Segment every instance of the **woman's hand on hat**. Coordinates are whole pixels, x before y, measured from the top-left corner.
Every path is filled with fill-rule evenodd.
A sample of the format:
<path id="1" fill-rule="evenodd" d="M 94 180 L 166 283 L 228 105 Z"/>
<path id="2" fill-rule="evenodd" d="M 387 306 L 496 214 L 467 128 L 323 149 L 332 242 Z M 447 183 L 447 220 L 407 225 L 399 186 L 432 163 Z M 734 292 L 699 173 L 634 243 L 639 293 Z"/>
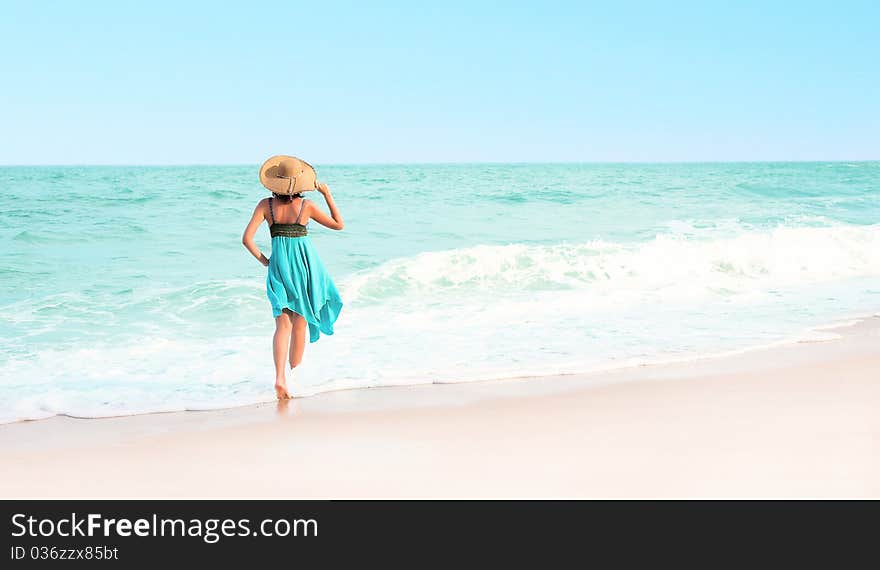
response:
<path id="1" fill-rule="evenodd" d="M 327 196 L 330 192 L 329 188 L 326 183 L 321 182 L 317 182 L 317 191 L 323 195 Z"/>

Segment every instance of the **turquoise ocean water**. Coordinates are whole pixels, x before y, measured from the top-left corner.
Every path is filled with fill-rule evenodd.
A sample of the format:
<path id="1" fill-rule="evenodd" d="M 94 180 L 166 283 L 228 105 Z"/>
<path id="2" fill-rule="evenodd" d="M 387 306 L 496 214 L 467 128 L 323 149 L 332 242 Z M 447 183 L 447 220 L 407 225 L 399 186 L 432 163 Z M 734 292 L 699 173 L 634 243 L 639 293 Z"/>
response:
<path id="1" fill-rule="evenodd" d="M 690 358 L 781 342 L 830 338 L 823 326 L 880 311 L 880 162 L 672 164 L 318 166 L 319 177 L 329 183 L 347 224 L 341 233 L 310 224 L 313 242 L 346 301 L 334 335 L 308 346 L 296 394 L 307 395 L 334 389 L 576 372 Z M 265 290 L 265 269 L 240 245 L 241 234 L 257 201 L 265 196 L 254 167 L 2 167 L 0 176 L 0 422 L 62 414 L 89 417 L 238 405 L 273 400 L 271 342 L 274 325 Z M 271 253 L 266 225 L 257 232 L 257 245 Z"/>

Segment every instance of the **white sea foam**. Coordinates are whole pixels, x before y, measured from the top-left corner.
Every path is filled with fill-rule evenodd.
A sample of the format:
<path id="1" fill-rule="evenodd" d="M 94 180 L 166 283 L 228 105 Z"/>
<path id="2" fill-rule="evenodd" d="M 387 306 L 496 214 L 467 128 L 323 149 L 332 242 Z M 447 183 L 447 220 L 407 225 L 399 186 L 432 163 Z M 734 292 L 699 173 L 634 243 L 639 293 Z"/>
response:
<path id="1" fill-rule="evenodd" d="M 774 288 L 880 274 L 880 225 L 868 226 L 804 227 L 781 227 L 766 231 L 747 231 L 733 237 L 709 239 L 683 237 L 679 234 L 660 234 L 648 243 L 626 244 L 594 241 L 578 244 L 529 245 L 525 244 L 489 245 L 422 253 L 413 257 L 392 260 L 379 267 L 363 271 L 345 282 L 347 300 L 382 304 L 394 298 L 431 296 L 486 291 L 494 295 L 517 291 L 579 290 L 596 294 L 651 301 L 659 291 L 668 298 L 689 297 L 696 295 L 728 295 L 770 290 Z"/>

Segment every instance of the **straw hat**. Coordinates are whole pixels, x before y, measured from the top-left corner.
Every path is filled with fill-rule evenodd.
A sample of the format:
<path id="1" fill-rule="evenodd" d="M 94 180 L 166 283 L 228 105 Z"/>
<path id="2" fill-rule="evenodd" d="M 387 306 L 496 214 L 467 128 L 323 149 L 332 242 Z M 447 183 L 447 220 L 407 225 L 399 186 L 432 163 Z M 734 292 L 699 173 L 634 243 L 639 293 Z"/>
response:
<path id="1" fill-rule="evenodd" d="M 317 177 L 314 167 L 302 160 L 295 157 L 284 155 L 276 155 L 265 161 L 260 169 L 260 180 L 264 187 L 274 193 L 291 195 L 317 189 Z"/>

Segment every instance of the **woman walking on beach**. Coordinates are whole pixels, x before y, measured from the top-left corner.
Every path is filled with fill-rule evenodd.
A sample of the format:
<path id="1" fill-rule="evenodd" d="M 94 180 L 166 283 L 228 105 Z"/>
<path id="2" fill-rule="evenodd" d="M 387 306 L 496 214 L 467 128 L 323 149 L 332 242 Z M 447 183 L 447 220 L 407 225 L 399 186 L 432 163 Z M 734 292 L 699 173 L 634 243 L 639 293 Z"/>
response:
<path id="1" fill-rule="evenodd" d="M 277 399 L 289 399 L 285 362 L 289 363 L 292 375 L 302 361 L 305 344 L 305 332 L 308 327 L 310 342 L 316 342 L 322 332 L 330 336 L 343 305 L 339 292 L 320 259 L 308 235 L 307 224 L 311 219 L 330 229 L 342 230 L 345 224 L 326 184 L 318 182 L 314 168 L 306 162 L 294 157 L 279 155 L 268 159 L 260 169 L 260 181 L 274 196 L 260 200 L 242 236 L 242 243 L 268 270 L 266 288 L 276 326 L 273 341 L 273 353 L 276 376 L 275 387 Z M 271 257 L 267 259 L 255 244 L 253 238 L 259 226 L 265 219 L 269 225 L 272 248 Z M 302 192 L 316 190 L 323 195 L 330 211 L 329 217 L 315 204 L 303 197 Z"/>

